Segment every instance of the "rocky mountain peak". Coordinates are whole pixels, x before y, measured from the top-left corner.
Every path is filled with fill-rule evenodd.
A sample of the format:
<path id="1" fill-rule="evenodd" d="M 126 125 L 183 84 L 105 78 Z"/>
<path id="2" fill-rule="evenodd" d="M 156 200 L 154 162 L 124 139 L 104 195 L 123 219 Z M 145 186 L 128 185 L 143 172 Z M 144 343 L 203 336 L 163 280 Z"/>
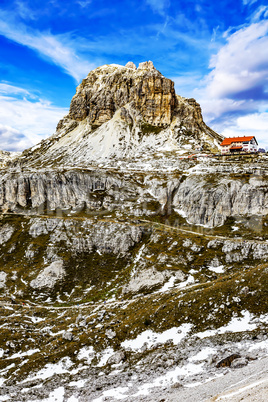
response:
<path id="1" fill-rule="evenodd" d="M 145 61 L 147 62 L 142 62 L 140 63 L 138 68 L 140 69 L 155 70 L 155 68 L 152 61 Z"/>
<path id="2" fill-rule="evenodd" d="M 76 93 L 71 102 L 70 111 L 68 117 L 77 121 L 81 121 L 85 119 L 95 128 L 110 120 L 114 115 L 116 111 L 127 104 L 131 103 L 133 108 L 139 112 L 144 122 L 153 125 L 163 127 L 171 123 L 176 103 L 174 84 L 170 79 L 163 77 L 161 73 L 155 69 L 152 62 L 148 61 L 139 64 L 138 70 L 134 63 L 130 62 L 125 66 L 107 65 L 91 71 L 78 87 Z"/>
<path id="3" fill-rule="evenodd" d="M 137 68 L 135 64 L 133 62 L 129 61 L 125 66 L 125 67 L 130 68 L 136 70 Z"/>
<path id="4" fill-rule="evenodd" d="M 57 129 L 54 135 L 28 151 L 24 152 L 22 164 L 44 166 L 50 165 L 53 159 L 53 166 L 57 165 L 88 166 L 88 164 L 113 163 L 120 161 L 138 160 L 142 157 L 154 164 L 155 154 L 165 152 L 182 154 L 195 152 L 199 149 L 206 151 L 217 151 L 222 138 L 204 123 L 200 105 L 193 99 L 189 99 L 176 95 L 173 81 L 165 77 L 156 69 L 151 60 L 140 63 L 138 67 L 131 61 L 124 66 L 113 64 L 101 66 L 90 72 L 77 88 L 74 96 L 71 101 L 69 113 L 58 124 Z"/>
<path id="5" fill-rule="evenodd" d="M 155 70 L 155 68 L 152 61 L 145 61 L 147 62 L 143 62 L 139 63 L 139 65 L 138 69 L 144 69 L 151 70 Z M 136 70 L 137 68 L 135 64 L 131 61 L 129 61 L 125 66 L 125 67 L 130 68 Z"/>

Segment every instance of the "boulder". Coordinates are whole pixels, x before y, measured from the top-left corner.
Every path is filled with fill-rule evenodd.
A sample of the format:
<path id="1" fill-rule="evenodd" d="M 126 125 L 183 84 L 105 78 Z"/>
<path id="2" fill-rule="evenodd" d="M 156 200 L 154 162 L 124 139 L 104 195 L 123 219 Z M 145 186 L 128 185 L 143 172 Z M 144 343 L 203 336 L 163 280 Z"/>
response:
<path id="1" fill-rule="evenodd" d="M 53 288 L 57 282 L 61 280 L 65 275 L 65 271 L 63 267 L 63 261 L 61 260 L 57 260 L 44 269 L 37 277 L 37 278 L 33 280 L 30 282 L 30 286 L 35 289 L 38 289 L 46 287 L 49 288 Z"/>
<path id="2" fill-rule="evenodd" d="M 217 368 L 224 367 L 230 367 L 232 363 L 235 359 L 240 359 L 241 357 L 240 355 L 235 353 L 236 354 L 232 354 L 223 359 L 219 361 L 216 365 Z"/>
<path id="3" fill-rule="evenodd" d="M 119 351 L 117 352 L 110 357 L 107 362 L 109 364 L 118 364 L 125 360 L 126 355 L 124 351 Z"/>
<path id="4" fill-rule="evenodd" d="M 242 358 L 237 358 L 234 360 L 232 362 L 230 366 L 232 368 L 240 368 L 246 366 L 248 364 L 248 360 L 244 357 L 240 357 Z"/>
<path id="5" fill-rule="evenodd" d="M 63 333 L 63 336 L 62 334 L 63 339 L 70 341 L 74 340 L 73 339 L 73 334 L 71 332 L 67 331 Z"/>

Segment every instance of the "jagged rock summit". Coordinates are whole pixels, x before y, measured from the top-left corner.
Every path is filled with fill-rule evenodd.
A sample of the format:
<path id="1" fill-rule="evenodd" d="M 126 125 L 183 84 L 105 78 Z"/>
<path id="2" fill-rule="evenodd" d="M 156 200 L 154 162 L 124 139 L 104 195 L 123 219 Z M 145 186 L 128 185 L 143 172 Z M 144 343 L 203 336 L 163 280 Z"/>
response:
<path id="1" fill-rule="evenodd" d="M 174 87 L 174 83 L 170 80 L 162 76 L 162 74 L 154 68 L 153 63 L 149 61 L 140 64 L 137 70 L 134 63 L 129 62 L 125 67 L 117 66 L 105 66 L 98 68 L 90 73 L 82 82 L 78 87 L 76 93 L 71 102 L 70 111 L 67 118 L 77 121 L 81 121 L 87 118 L 88 123 L 95 128 L 100 126 L 110 120 L 118 109 L 122 109 L 120 115 L 128 124 L 133 126 L 135 120 L 142 121 L 153 126 L 157 126 L 164 127 L 171 124 L 176 102 L 176 97 Z"/>
<path id="2" fill-rule="evenodd" d="M 105 65 L 90 72 L 77 88 L 76 93 L 71 102 L 69 113 L 58 123 L 56 132 L 52 137 L 24 153 L 27 161 L 32 160 L 42 165 L 52 160 L 54 164 L 73 165 L 84 165 L 94 161 L 117 159 L 130 159 L 150 155 L 154 152 L 168 151 L 191 152 L 202 146 L 204 150 L 215 150 L 223 138 L 205 125 L 203 120 L 200 105 L 193 99 L 187 99 L 175 94 L 174 82 L 163 76 L 154 66 L 152 61 L 139 63 L 138 69 L 133 62 L 128 62 L 126 66 L 114 65 Z"/>

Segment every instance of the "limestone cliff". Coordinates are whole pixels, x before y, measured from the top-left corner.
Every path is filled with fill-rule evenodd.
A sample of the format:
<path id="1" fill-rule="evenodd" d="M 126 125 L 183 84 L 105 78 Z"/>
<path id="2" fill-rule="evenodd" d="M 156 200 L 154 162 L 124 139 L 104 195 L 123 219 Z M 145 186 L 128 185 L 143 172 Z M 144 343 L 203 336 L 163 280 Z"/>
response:
<path id="1" fill-rule="evenodd" d="M 227 219 L 233 217 L 238 218 L 256 216 L 265 218 L 268 213 L 268 202 L 267 181 L 268 171 L 264 160 L 262 170 L 259 164 L 247 166 L 234 166 L 228 173 L 221 171 L 229 165 L 212 161 L 209 166 L 205 163 L 177 165 L 178 170 L 165 173 L 160 171 L 141 173 L 130 170 L 125 172 L 108 169 L 90 170 L 82 171 L 72 169 L 65 171 L 52 170 L 45 172 L 14 172 L 6 173 L 0 177 L 0 212 L 11 212 L 35 215 L 56 213 L 58 214 L 81 213 L 85 216 L 94 215 L 105 215 L 112 212 L 118 216 L 122 214 L 139 217 L 170 215 L 174 212 L 184 216 L 189 224 L 213 227 L 224 225 Z M 245 175 L 247 167 L 251 168 L 251 173 Z"/>
<path id="2" fill-rule="evenodd" d="M 110 120 L 116 111 L 131 102 L 134 108 L 138 111 L 145 122 L 152 125 L 164 127 L 171 124 L 172 119 L 176 105 L 176 97 L 174 87 L 174 83 L 169 79 L 163 77 L 161 73 L 155 69 L 152 62 L 140 63 L 138 70 L 134 66 L 128 67 L 124 67 L 109 65 L 98 68 L 90 73 L 82 82 L 78 87 L 76 93 L 71 102 L 69 115 L 66 117 L 77 121 L 81 121 L 87 118 L 88 122 L 95 127 L 100 125 Z M 132 122 L 130 116 L 128 121 Z"/>

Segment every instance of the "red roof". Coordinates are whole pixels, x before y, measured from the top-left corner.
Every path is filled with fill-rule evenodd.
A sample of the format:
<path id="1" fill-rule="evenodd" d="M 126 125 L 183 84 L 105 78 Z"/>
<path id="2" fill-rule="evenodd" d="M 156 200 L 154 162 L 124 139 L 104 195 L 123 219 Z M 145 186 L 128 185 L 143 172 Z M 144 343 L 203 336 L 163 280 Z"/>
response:
<path id="1" fill-rule="evenodd" d="M 242 146 L 233 146 L 230 148 L 231 150 L 236 149 L 242 149 Z"/>
<path id="2" fill-rule="evenodd" d="M 245 142 L 249 141 L 255 137 L 253 136 L 245 136 L 243 137 L 237 137 L 229 138 L 225 138 L 221 144 L 220 145 L 222 146 L 227 145 L 231 145 L 232 143 L 241 142 Z"/>

